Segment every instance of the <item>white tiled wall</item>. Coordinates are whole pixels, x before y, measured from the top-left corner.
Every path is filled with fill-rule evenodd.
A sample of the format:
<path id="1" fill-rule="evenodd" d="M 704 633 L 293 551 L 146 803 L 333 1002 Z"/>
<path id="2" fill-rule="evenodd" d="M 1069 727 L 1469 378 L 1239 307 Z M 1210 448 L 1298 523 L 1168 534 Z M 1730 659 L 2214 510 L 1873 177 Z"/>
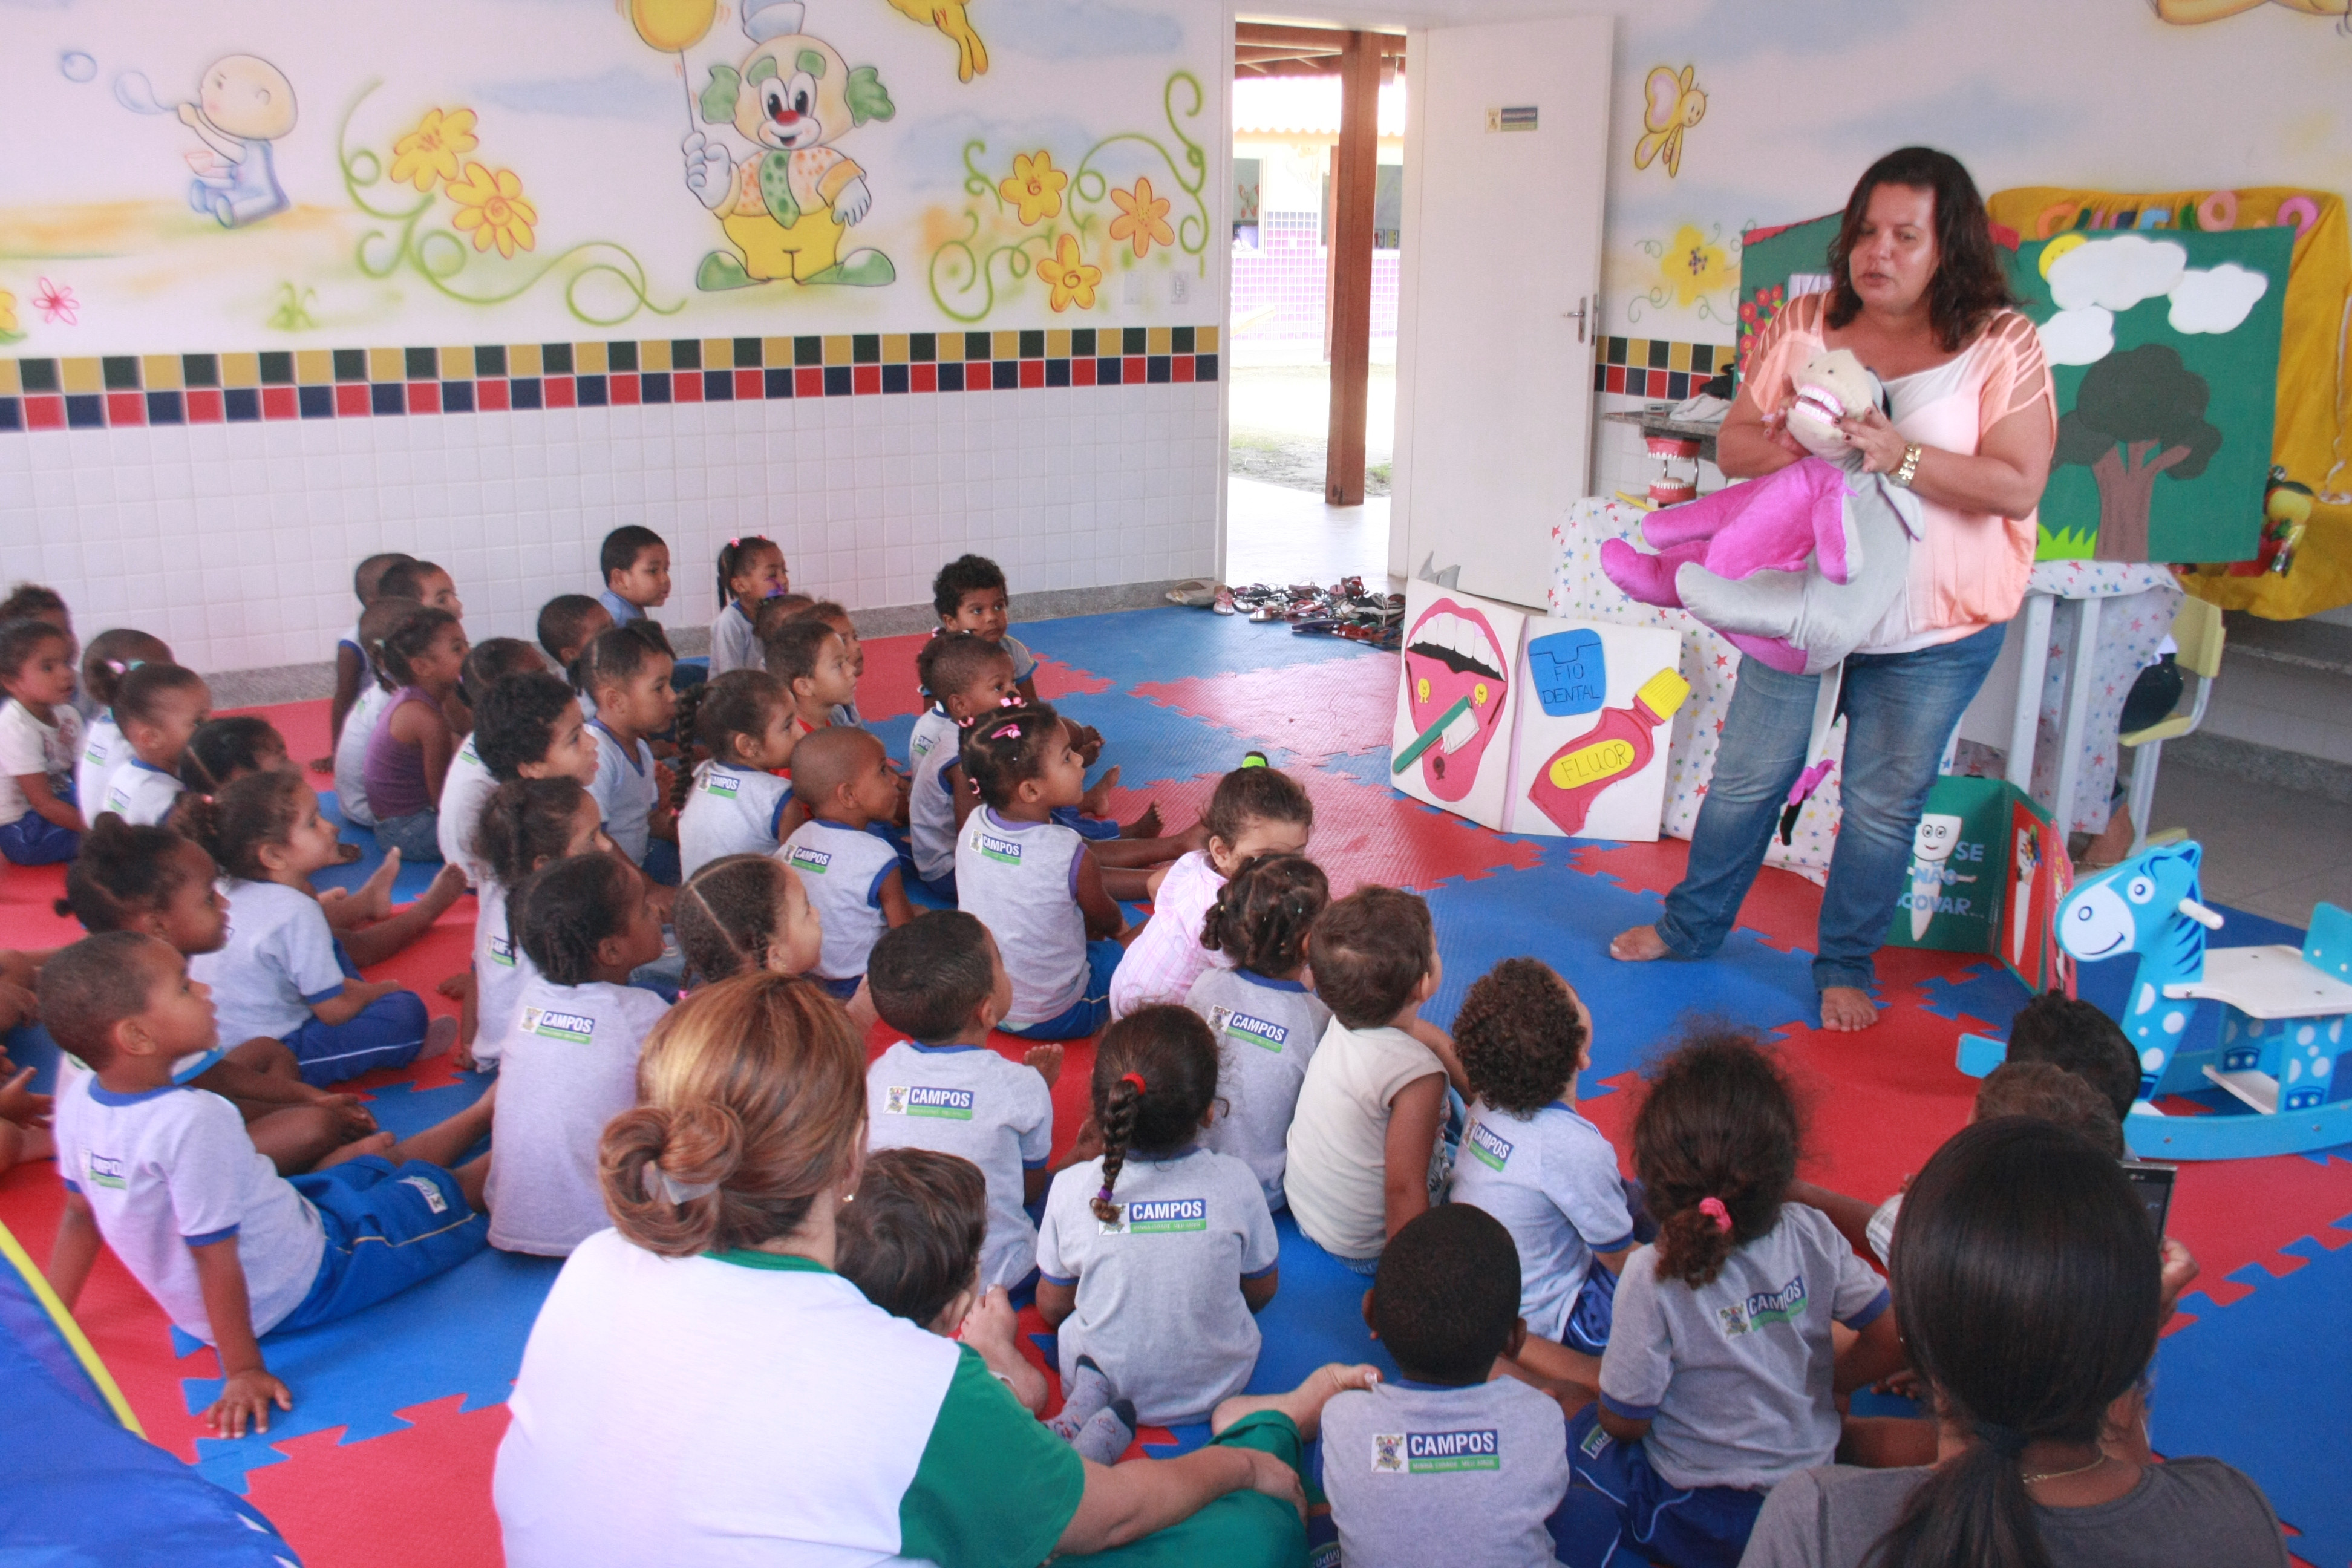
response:
<path id="1" fill-rule="evenodd" d="M 674 626 L 707 624 L 716 611 L 710 563 L 725 537 L 762 531 L 784 545 L 795 585 L 859 608 L 923 603 L 939 563 L 969 549 L 995 557 L 1017 591 L 1087 587 L 1213 574 L 1224 465 L 1216 384 L 1206 383 L 0 435 L 0 574 L 47 583 L 67 597 L 82 635 L 132 625 L 164 637 L 183 664 L 214 672 L 325 660 L 355 613 L 349 572 L 368 552 L 399 548 L 442 563 L 456 576 L 471 637 L 530 636 L 538 606 L 556 593 L 595 590 L 597 542 L 613 526 L 641 521 L 672 544 L 675 592 L 659 618 Z"/>

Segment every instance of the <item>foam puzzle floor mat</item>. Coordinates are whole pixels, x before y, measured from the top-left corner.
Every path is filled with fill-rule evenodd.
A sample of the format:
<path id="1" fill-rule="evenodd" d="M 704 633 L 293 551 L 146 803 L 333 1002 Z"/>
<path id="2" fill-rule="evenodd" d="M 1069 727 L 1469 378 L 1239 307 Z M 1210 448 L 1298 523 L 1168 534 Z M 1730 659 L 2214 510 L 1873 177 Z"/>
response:
<path id="1" fill-rule="evenodd" d="M 1040 693 L 1108 737 L 1102 764 L 1121 766 L 1114 809 L 1126 821 L 1154 801 L 1171 832 L 1192 821 L 1222 773 L 1255 747 L 1299 774 L 1318 809 L 1311 849 L 1340 891 L 1370 881 L 1408 887 L 1430 900 L 1445 973 L 1431 1017 L 1449 1022 L 1470 982 L 1502 957 L 1533 954 L 1577 984 L 1596 1019 L 1592 1068 L 1580 1083 L 1587 1113 L 1624 1149 L 1641 1067 L 1689 1020 L 1726 1019 L 1771 1033 L 1803 1089 L 1809 1114 L 1807 1177 L 1874 1200 L 1892 1191 L 1967 1117 L 1975 1086 L 1952 1065 L 1962 1032 L 2002 1032 L 2026 993 L 1998 965 L 1962 955 L 1889 949 L 1879 957 L 1880 1026 L 1858 1036 L 1820 1032 L 1810 971 L 1818 889 L 1785 872 L 1763 872 L 1724 952 L 1705 964 L 1617 965 L 1604 951 L 1614 931 L 1652 920 L 1683 868 L 1686 847 L 1503 837 L 1408 799 L 1387 787 L 1394 657 L 1268 625 L 1171 608 L 1027 624 L 1016 629 L 1041 658 Z M 268 1341 L 268 1360 L 295 1393 L 266 1436 L 215 1440 L 196 1418 L 219 1384 L 215 1354 L 178 1333 L 111 1256 L 102 1257 L 76 1314 L 154 1440 L 264 1510 L 314 1568 L 430 1562 L 464 1567 L 501 1562 L 489 1480 L 511 1381 L 556 1263 L 493 1253 L 345 1322 Z M 2159 1452 L 2219 1454 L 2256 1478 L 2312 1564 L 2352 1565 L 2352 1497 L 2339 1491 L 2340 1456 L 2352 1447 L 2352 1359 L 2340 1352 L 2352 1278 L 2352 1150 L 2184 1168 L 2170 1215 L 2204 1270 L 2159 1351 L 2153 1413 Z M 1364 1281 L 1303 1237 L 1283 1215 L 1280 1291 L 1258 1319 L 1265 1341 L 1251 1390 L 1286 1389 L 1328 1360 L 1388 1362 L 1359 1315 Z M 440 1059 L 358 1080 L 381 1124 L 404 1135 L 436 1121 L 482 1092 L 487 1082 Z M 474 910 L 469 897 L 370 978 L 398 977 L 441 1016 L 457 1010 L 434 987 L 467 964 Z M 917 637 L 869 640 L 859 706 L 898 754 L 920 702 L 911 671 Z M 38 949 L 74 940 L 79 929 L 49 908 L 62 886 L 58 870 L 8 868 L 0 880 L 0 945 Z M 0 1175 L 0 1215 L 37 1258 L 47 1257 L 62 1202 L 54 1164 L 38 1162 Z M 1091 1047 L 1069 1047 L 1055 1091 L 1057 1154 L 1086 1115 Z M 299 758 L 328 751 L 323 702 L 266 710 Z M 2300 940 L 2277 924 L 2230 912 L 2219 945 Z M 1206 1439 L 1198 1427 L 1146 1430 L 1134 1451 L 1167 1454 Z M 320 880 L 354 886 L 380 862 L 368 832 L 346 828 L 366 858 Z M 2112 964 L 2085 971 L 2084 993 L 2115 1005 L 2125 976 Z M 1032 1309 L 1023 1314 L 1030 1348 L 1051 1377 L 1055 1343 Z M 403 867 L 399 896 L 420 893 L 436 868 Z"/>

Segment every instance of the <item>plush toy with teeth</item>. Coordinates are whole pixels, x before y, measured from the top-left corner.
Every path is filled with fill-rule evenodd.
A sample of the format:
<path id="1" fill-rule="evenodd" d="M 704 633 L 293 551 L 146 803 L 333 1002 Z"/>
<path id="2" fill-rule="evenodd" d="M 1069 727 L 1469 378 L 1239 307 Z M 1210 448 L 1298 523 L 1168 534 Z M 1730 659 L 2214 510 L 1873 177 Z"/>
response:
<path id="1" fill-rule="evenodd" d="M 1817 354 L 1797 373 L 1785 427 L 1811 455 L 1760 479 L 1727 487 L 1696 501 L 1653 513 L 1641 529 L 1654 555 L 1617 539 L 1603 542 L 1600 558 L 1603 573 L 1633 599 L 1687 610 L 1748 655 L 1789 673 L 1819 673 L 1839 665 L 1875 627 L 1906 584 L 1910 546 L 1922 527 L 1916 498 L 1882 475 L 1866 473 L 1839 421 L 1884 400 L 1877 379 L 1846 349 Z"/>

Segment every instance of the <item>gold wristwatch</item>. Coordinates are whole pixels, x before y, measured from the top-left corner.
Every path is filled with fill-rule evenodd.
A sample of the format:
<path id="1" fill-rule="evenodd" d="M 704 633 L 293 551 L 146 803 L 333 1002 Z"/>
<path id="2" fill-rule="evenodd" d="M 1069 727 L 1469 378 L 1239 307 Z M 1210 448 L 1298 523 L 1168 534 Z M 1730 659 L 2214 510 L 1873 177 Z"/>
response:
<path id="1" fill-rule="evenodd" d="M 1890 476 L 1893 482 L 1906 489 L 1910 488 L 1925 448 L 1917 443 L 1906 445 L 1901 464 Z"/>

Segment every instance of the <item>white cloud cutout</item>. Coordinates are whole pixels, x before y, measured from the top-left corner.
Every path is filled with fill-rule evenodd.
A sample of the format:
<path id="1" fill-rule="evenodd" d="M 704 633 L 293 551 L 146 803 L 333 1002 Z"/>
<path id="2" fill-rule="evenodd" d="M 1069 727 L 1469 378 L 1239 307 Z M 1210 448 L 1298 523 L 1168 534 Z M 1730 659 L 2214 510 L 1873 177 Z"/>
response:
<path id="1" fill-rule="evenodd" d="M 2174 331 L 2184 334 L 2225 333 L 2235 330 L 2266 292 L 2270 279 L 2264 274 L 2228 262 L 2209 269 L 2188 269 L 2170 291 L 2169 325 Z"/>
<path id="2" fill-rule="evenodd" d="M 2109 311 L 2123 311 L 2147 300 L 2168 294 L 2180 279 L 2186 266 L 2186 249 L 2177 243 L 2147 240 L 2133 235 L 2089 241 L 2065 250 L 2049 266 L 2048 276 L 2053 300 L 2063 311 L 2095 306 Z"/>
<path id="3" fill-rule="evenodd" d="M 2115 348 L 2113 312 L 2096 305 L 2059 311 L 2039 328 L 2045 353 L 2051 363 L 2073 365 L 2090 364 L 2105 357 Z"/>

